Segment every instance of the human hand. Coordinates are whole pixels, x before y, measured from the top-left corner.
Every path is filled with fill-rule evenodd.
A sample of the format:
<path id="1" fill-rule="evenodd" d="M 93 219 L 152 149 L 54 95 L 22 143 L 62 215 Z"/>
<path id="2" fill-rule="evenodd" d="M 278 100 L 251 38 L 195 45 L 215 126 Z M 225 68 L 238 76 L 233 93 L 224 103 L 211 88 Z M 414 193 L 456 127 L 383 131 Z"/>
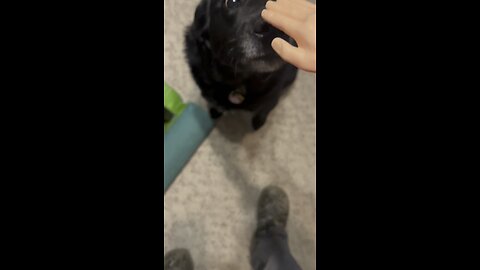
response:
<path id="1" fill-rule="evenodd" d="M 262 18 L 269 23 L 294 39 L 299 47 L 294 47 L 286 41 L 277 37 L 272 42 L 272 47 L 283 60 L 299 68 L 307 71 L 316 72 L 316 5 L 305 0 L 278 0 L 276 1 L 268 1 L 265 8 L 261 14 Z"/>

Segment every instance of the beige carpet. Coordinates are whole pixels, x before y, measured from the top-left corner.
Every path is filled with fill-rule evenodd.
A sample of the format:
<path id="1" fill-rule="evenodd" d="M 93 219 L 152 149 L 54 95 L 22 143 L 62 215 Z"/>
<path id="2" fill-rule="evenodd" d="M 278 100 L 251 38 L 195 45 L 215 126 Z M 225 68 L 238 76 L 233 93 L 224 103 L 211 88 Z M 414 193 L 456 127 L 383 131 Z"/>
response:
<path id="1" fill-rule="evenodd" d="M 270 184 L 278 185 L 284 188 L 289 195 L 291 203 L 291 214 L 288 226 L 291 250 L 304 270 L 312 270 L 316 268 L 316 195 L 315 191 L 316 159 L 316 79 L 314 74 L 300 72 L 298 78 L 288 94 L 273 111 L 264 127 L 257 132 L 251 133 L 248 113 L 234 113 L 223 118 L 187 165 L 164 197 L 164 244 L 165 252 L 175 248 L 186 248 L 190 250 L 198 270 L 214 269 L 231 270 L 249 270 L 249 246 L 251 237 L 255 227 L 255 212 L 257 199 L 262 188 Z M 184 37 L 185 27 L 192 22 L 195 8 L 200 0 L 165 0 L 164 4 L 165 10 L 164 42 L 165 68 L 164 80 L 180 93 L 185 101 L 198 103 L 206 107 L 199 90 L 193 80 L 184 57 Z"/>

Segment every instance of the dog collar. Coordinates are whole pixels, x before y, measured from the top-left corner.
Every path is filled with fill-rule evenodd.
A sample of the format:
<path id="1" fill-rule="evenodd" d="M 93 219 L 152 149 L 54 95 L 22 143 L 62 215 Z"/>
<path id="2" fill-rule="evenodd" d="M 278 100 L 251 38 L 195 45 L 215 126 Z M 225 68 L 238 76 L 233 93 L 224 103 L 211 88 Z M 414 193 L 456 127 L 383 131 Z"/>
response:
<path id="1" fill-rule="evenodd" d="M 245 99 L 245 92 L 244 88 L 240 88 L 242 89 L 235 90 L 230 92 L 229 97 L 229 101 L 232 103 L 237 105 L 243 103 L 243 102 Z"/>

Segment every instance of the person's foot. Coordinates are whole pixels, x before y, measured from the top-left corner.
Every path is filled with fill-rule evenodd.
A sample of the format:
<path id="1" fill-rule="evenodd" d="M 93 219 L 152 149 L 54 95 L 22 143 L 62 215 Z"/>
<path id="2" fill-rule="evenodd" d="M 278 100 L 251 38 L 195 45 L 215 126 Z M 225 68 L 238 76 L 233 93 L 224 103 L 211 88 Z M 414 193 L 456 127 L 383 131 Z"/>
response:
<path id="1" fill-rule="evenodd" d="M 279 227 L 285 229 L 287 222 L 289 214 L 289 200 L 287 195 L 284 190 L 276 186 L 269 186 L 264 188 L 260 196 L 257 209 L 257 232 L 266 230 L 270 228 Z"/>
<path id="2" fill-rule="evenodd" d="M 261 269 L 265 269 L 272 254 L 276 250 L 272 248 L 272 243 L 276 244 L 286 238 L 286 227 L 289 214 L 289 200 L 287 195 L 283 189 L 275 186 L 269 186 L 263 189 L 258 202 L 257 211 L 257 227 L 252 239 L 250 250 L 250 261 L 252 268 L 256 270 Z"/>
<path id="3" fill-rule="evenodd" d="M 193 260 L 192 259 L 188 250 L 182 249 L 178 249 L 170 252 L 165 255 L 164 260 L 164 270 L 194 270 Z"/>

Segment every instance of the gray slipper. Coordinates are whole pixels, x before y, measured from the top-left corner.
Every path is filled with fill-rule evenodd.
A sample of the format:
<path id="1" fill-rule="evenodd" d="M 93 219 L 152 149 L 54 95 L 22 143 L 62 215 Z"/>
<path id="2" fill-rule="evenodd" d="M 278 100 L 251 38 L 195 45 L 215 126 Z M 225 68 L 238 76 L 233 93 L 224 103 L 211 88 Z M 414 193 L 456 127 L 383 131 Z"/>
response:
<path id="1" fill-rule="evenodd" d="M 188 250 L 182 249 L 177 249 L 170 252 L 165 255 L 164 260 L 164 270 L 194 270 L 193 260 L 192 259 Z"/>

